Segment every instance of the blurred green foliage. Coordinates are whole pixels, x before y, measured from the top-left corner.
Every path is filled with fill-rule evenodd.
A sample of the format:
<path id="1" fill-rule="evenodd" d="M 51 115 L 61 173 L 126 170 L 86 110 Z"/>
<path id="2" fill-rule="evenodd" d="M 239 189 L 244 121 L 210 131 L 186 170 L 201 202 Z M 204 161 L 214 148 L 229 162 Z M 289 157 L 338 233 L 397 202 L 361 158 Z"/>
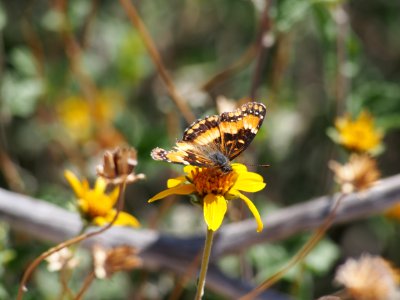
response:
<path id="1" fill-rule="evenodd" d="M 327 163 L 332 158 L 344 159 L 345 154 L 337 150 L 326 134 L 327 128 L 333 126 L 334 117 L 348 111 L 354 116 L 364 109 L 371 111 L 386 134 L 385 151 L 378 160 L 384 177 L 400 172 L 400 69 L 399 2 L 366 0 L 290 0 L 270 1 L 268 11 L 269 31 L 259 35 L 265 3 L 261 0 L 198 0 L 134 1 L 178 89 L 196 116 L 216 113 L 216 97 L 222 95 L 235 101 L 255 93 L 258 101 L 265 103 L 268 109 L 266 122 L 250 148 L 238 159 L 249 164 L 271 164 L 270 168 L 259 170 L 269 185 L 253 199 L 265 218 L 269 215 L 271 202 L 278 208 L 336 191 Z M 0 186 L 37 197 L 73 210 L 73 195 L 62 176 L 64 168 L 74 169 L 91 180 L 95 178 L 95 168 L 104 150 L 127 142 L 138 149 L 139 159 L 138 171 L 146 174 L 148 179 L 128 189 L 127 208 L 146 225 L 156 218 L 159 227 L 168 232 L 185 235 L 203 231 L 201 212 L 194 209 L 186 199 L 168 210 L 163 219 L 157 219 L 157 210 L 161 204 L 148 205 L 146 200 L 163 189 L 167 178 L 180 171 L 181 167 L 152 161 L 148 153 L 156 146 L 171 147 L 187 124 L 171 100 L 136 29 L 130 23 L 118 1 L 4 1 L 0 7 L 0 149 L 3 156 L 0 173 Z M 296 299 L 310 299 L 332 292 L 331 281 L 335 266 L 348 255 L 346 237 L 356 225 L 350 224 L 332 229 L 329 236 L 319 244 L 305 261 L 289 273 L 275 288 L 292 295 Z M 32 246 L 38 242 L 10 229 L 3 222 L 0 226 L 0 300 L 14 296 L 25 265 L 49 245 Z M 219 262 L 223 270 L 235 277 L 243 276 L 243 260 L 252 271 L 253 282 L 260 282 L 290 259 L 306 240 L 300 235 L 282 243 L 258 245 L 249 250 L 244 260 L 230 255 Z M 125 299 L 142 284 L 139 270 L 130 275 L 121 274 L 109 281 L 97 282 L 90 291 L 89 299 Z M 25 299 L 54 299 L 57 276 L 43 269 L 39 271 Z M 382 221 L 379 228 L 390 236 L 372 235 L 366 246 L 381 243 L 380 253 L 400 264 L 394 254 L 400 245 L 392 240 L 399 230 L 398 225 Z M 242 59 L 245 52 L 260 40 L 264 43 L 261 60 L 255 54 L 241 67 L 208 90 L 200 89 L 201 85 L 217 73 Z M 147 299 L 166 299 L 174 286 L 174 277 L 151 271 L 146 284 Z M 195 285 L 189 284 L 181 299 L 191 299 Z M 188 221 L 185 217 L 187 210 L 196 215 Z M 368 225 L 360 231 L 366 233 L 374 231 Z M 344 55 L 340 57 L 337 47 L 343 47 Z M 15 171 L 5 167 L 11 161 Z M 208 299 L 222 299 L 217 295 L 210 295 Z M 80 100 L 72 107 L 71 98 Z M 80 50 L 72 50 L 75 41 Z M 260 80 L 254 89 L 255 76 Z M 180 226 L 184 222 L 190 222 L 191 226 Z M 99 100 L 106 93 L 104 103 Z"/>

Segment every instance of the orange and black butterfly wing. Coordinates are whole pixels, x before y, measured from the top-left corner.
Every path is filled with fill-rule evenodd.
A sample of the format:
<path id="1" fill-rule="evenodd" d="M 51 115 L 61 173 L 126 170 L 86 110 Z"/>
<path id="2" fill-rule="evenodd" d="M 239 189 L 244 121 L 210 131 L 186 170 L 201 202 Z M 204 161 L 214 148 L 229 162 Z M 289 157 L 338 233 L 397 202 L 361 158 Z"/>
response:
<path id="1" fill-rule="evenodd" d="M 219 126 L 219 115 L 214 115 L 196 121 L 189 126 L 185 131 L 182 140 L 176 142 L 176 146 L 170 151 L 165 150 L 161 148 L 155 148 L 151 153 L 152 159 L 165 161 L 173 163 L 209 167 L 215 164 L 213 160 L 211 159 L 209 154 L 215 151 L 219 150 L 221 141 Z"/>
<path id="2" fill-rule="evenodd" d="M 229 171 L 229 162 L 242 153 L 247 148 L 254 138 L 258 131 L 265 117 L 266 111 L 264 104 L 254 102 L 250 102 L 231 112 L 227 112 L 220 115 L 214 115 L 196 121 L 185 130 L 182 140 L 178 141 L 173 149 L 170 152 L 161 148 L 155 148 L 151 153 L 152 159 L 165 161 L 173 163 L 206 167 L 219 167 Z"/>
<path id="3" fill-rule="evenodd" d="M 266 108 L 264 104 L 255 102 L 250 102 L 243 105 L 235 111 L 231 112 L 222 113 L 220 117 L 219 127 L 221 138 L 221 152 L 230 160 L 232 160 L 243 152 L 250 144 L 256 135 L 264 120 L 266 113 Z"/>

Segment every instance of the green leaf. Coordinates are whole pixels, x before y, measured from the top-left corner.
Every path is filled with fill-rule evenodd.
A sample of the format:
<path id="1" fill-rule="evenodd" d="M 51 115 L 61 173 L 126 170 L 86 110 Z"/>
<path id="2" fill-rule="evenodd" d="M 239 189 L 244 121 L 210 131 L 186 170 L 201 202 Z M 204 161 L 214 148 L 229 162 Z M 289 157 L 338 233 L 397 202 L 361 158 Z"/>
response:
<path id="1" fill-rule="evenodd" d="M 64 17 L 61 12 L 60 12 L 56 10 L 48 10 L 44 16 L 41 21 L 42 26 L 46 29 L 50 31 L 60 32 L 63 28 L 64 24 Z"/>
<path id="2" fill-rule="evenodd" d="M 6 76 L 4 76 L 0 91 L 2 99 L 4 99 L 2 109 L 7 111 L 13 115 L 22 117 L 26 117 L 30 115 L 35 111 L 38 98 L 40 96 L 43 94 L 44 87 L 42 81 L 38 79 L 20 79 L 10 74 L 6 74 Z"/>
<path id="3" fill-rule="evenodd" d="M 339 256 L 339 251 L 338 246 L 331 241 L 327 239 L 322 239 L 306 258 L 305 262 L 308 268 L 312 270 L 314 273 L 322 275 L 329 271 L 332 266 Z"/>
<path id="4" fill-rule="evenodd" d="M 298 22 L 304 19 L 309 12 L 310 11 L 311 3 L 309 0 L 287 0 L 282 2 L 280 6 L 276 26 L 277 30 L 283 32 L 287 32 Z"/>
<path id="5" fill-rule="evenodd" d="M 37 72 L 36 73 L 35 59 L 31 52 L 26 48 L 16 48 L 11 52 L 10 57 L 11 62 L 17 71 L 21 74 L 29 76 L 35 76 Z"/>
<path id="6" fill-rule="evenodd" d="M 337 144 L 340 144 L 340 136 L 337 130 L 333 127 L 329 127 L 326 131 L 326 133 L 331 140 Z"/>

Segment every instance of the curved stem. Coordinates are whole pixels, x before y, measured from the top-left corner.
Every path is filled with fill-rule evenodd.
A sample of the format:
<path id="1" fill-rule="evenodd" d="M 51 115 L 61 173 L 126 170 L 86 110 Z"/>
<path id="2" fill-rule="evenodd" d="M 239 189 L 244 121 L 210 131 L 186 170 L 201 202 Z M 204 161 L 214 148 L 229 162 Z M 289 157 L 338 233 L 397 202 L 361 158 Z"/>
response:
<path id="1" fill-rule="evenodd" d="M 318 229 L 311 237 L 308 241 L 292 259 L 279 271 L 266 280 L 262 283 L 255 289 L 249 293 L 241 297 L 239 300 L 249 300 L 253 299 L 262 292 L 270 287 L 280 279 L 295 265 L 299 262 L 303 260 L 311 251 L 322 238 L 327 230 L 331 226 L 336 214 L 337 210 L 342 200 L 346 194 L 342 193 L 337 199 L 330 213 L 322 224 Z"/>
<path id="2" fill-rule="evenodd" d="M 74 299 L 74 300 L 78 300 L 82 299 L 82 298 L 84 294 L 88 289 L 90 286 L 92 282 L 95 278 L 95 274 L 93 270 L 92 272 L 87 275 L 85 279 L 82 287 Z"/>
<path id="3" fill-rule="evenodd" d="M 252 77 L 250 92 L 250 99 L 256 99 L 257 89 L 259 85 L 262 69 L 266 59 L 266 55 L 267 47 L 265 47 L 263 43 L 263 39 L 266 33 L 271 29 L 272 23 L 269 17 L 269 12 L 272 0 L 265 1 L 265 5 L 260 21 L 260 26 L 257 38 L 256 45 L 256 52 L 257 57 L 254 71 Z"/>
<path id="4" fill-rule="evenodd" d="M 71 270 L 66 268 L 66 264 L 65 264 L 59 273 L 59 279 L 61 286 L 61 293 L 59 299 L 64 299 L 64 295 L 68 295 L 68 299 L 72 299 L 73 297 L 73 293 L 71 289 L 69 288 L 68 283 L 70 277 L 72 272 Z"/>
<path id="5" fill-rule="evenodd" d="M 207 232 L 205 243 L 201 265 L 201 267 L 198 281 L 197 290 L 195 298 L 195 300 L 201 300 L 203 296 L 206 279 L 206 276 L 211 252 L 212 244 L 214 233 L 214 231 L 208 229 Z"/>
<path id="6" fill-rule="evenodd" d="M 202 84 L 200 85 L 199 89 L 209 92 L 213 89 L 219 84 L 241 70 L 248 66 L 257 53 L 257 48 L 256 44 L 251 44 L 247 49 L 238 59 L 225 69 L 212 76 L 212 77 Z"/>
<path id="7" fill-rule="evenodd" d="M 199 252 L 188 267 L 187 268 L 184 274 L 179 278 L 177 278 L 174 289 L 172 291 L 169 296 L 168 300 L 175 300 L 180 299 L 182 293 L 186 285 L 190 279 L 193 276 L 197 269 L 200 262 L 201 252 Z"/>
<path id="8" fill-rule="evenodd" d="M 63 295 L 65 295 L 66 294 L 69 298 L 67 299 L 73 299 L 74 295 L 71 289 L 69 288 L 68 283 L 73 273 L 73 269 L 69 269 L 68 266 L 69 261 L 75 256 L 77 248 L 77 244 L 74 244 L 69 247 L 70 253 L 71 251 L 71 256 L 64 264 L 61 270 L 60 269 L 59 280 L 62 288 L 61 295 L 59 299 L 63 299 Z M 81 228 L 81 229 L 78 234 L 78 236 L 82 235 L 86 230 L 88 228 L 88 224 L 86 222 Z"/>
<path id="9" fill-rule="evenodd" d="M 171 97 L 187 122 L 190 124 L 196 119 L 184 100 L 177 91 L 175 86 L 164 65 L 160 55 L 145 25 L 139 15 L 136 9 L 130 0 L 120 0 L 120 2 L 132 23 L 138 31 L 138 33 L 143 41 L 152 60 L 156 67 L 158 72 L 164 83 Z"/>
<path id="10" fill-rule="evenodd" d="M 50 249 L 43 253 L 32 262 L 28 267 L 24 274 L 19 287 L 18 291 L 17 300 L 21 300 L 26 289 L 25 285 L 29 278 L 32 273 L 41 262 L 48 257 L 54 253 L 64 248 L 82 241 L 84 240 L 102 233 L 106 231 L 113 226 L 118 217 L 120 212 L 123 208 L 123 196 L 125 192 L 126 183 L 124 182 L 120 184 L 120 188 L 117 206 L 117 211 L 112 221 L 105 226 L 96 231 L 81 234 L 69 240 L 65 241 Z"/>

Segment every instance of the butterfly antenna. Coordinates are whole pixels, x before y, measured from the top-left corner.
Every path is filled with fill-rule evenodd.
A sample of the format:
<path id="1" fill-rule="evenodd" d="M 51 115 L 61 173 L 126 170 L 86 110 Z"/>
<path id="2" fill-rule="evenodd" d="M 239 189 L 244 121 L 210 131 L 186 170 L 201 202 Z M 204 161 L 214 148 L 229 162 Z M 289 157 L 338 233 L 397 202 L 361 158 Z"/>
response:
<path id="1" fill-rule="evenodd" d="M 272 166 L 268 164 L 267 164 L 244 164 L 248 167 L 263 167 L 267 168 Z"/>

